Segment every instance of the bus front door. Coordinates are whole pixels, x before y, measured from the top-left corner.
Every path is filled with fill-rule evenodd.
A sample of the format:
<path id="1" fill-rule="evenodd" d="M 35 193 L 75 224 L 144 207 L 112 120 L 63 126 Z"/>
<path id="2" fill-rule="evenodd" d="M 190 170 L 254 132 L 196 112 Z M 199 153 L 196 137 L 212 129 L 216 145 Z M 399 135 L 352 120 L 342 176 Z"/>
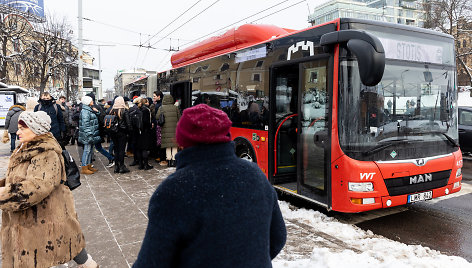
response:
<path id="1" fill-rule="evenodd" d="M 328 178 L 327 167 L 329 167 L 329 157 L 330 143 L 328 127 L 329 123 L 328 80 L 328 58 L 300 63 L 299 68 L 298 111 L 298 118 L 297 145 L 298 143 L 297 168 L 298 194 L 305 196 L 324 205 L 328 205 Z"/>
<path id="2" fill-rule="evenodd" d="M 295 193 L 297 192 L 297 133 L 298 116 L 297 111 L 299 68 L 298 64 L 291 64 L 274 67 L 271 70 L 271 79 L 270 110 L 276 112 L 271 114 L 273 117 L 271 131 L 273 139 L 274 154 L 272 159 L 274 164 L 271 179 L 271 183 L 285 191 L 289 191 Z"/>

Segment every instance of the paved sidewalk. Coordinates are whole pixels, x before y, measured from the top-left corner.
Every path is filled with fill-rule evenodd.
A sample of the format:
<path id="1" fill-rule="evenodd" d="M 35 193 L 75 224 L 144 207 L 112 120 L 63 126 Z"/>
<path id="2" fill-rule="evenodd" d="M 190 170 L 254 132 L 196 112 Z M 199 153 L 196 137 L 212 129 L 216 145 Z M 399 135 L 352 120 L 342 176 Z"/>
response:
<path id="1" fill-rule="evenodd" d="M 150 160 L 150 164 L 155 168 L 147 171 L 139 170 L 135 167 L 129 167 L 132 172 L 125 174 L 113 174 L 113 168 L 105 168 L 109 161 L 100 154 L 95 152 L 95 159 L 94 166 L 100 170 L 92 175 L 81 175 L 82 186 L 73 191 L 76 208 L 86 242 L 86 249 L 102 267 L 131 267 L 137 256 L 142 242 L 148 221 L 147 212 L 149 199 L 156 188 L 168 175 L 175 171 L 175 168 L 160 167 L 154 160 Z M 0 143 L 0 176 L 4 176 L 10 155 L 9 146 Z M 67 146 L 68 151 L 73 155 L 74 159 L 80 163 L 76 146 Z M 133 159 L 125 157 L 125 162 L 129 164 Z M 73 260 L 69 267 L 75 267 Z"/>

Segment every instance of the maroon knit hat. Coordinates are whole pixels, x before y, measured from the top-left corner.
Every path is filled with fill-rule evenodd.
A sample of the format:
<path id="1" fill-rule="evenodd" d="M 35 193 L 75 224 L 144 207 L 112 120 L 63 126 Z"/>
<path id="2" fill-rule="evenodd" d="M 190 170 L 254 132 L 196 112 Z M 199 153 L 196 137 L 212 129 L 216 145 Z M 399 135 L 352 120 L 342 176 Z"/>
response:
<path id="1" fill-rule="evenodd" d="M 176 130 L 176 138 L 177 142 L 180 146 L 185 148 L 200 144 L 222 143 L 231 141 L 230 128 L 232 123 L 225 112 L 211 107 L 205 104 L 201 104 L 185 109 L 178 123 Z"/>

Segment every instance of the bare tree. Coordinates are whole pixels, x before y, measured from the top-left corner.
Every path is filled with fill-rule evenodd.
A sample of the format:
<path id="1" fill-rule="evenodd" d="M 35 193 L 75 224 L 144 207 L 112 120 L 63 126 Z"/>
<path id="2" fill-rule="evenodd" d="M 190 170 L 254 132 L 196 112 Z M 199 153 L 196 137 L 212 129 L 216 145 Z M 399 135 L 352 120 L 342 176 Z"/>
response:
<path id="1" fill-rule="evenodd" d="M 71 41 L 73 34 L 71 27 L 66 21 L 65 18 L 61 20 L 57 20 L 51 16 L 47 16 L 46 22 L 36 25 L 31 39 L 27 40 L 27 50 L 23 58 L 25 62 L 27 71 L 25 76 L 27 81 L 32 87 L 39 88 L 40 92 L 42 93 L 50 79 L 63 81 L 64 69 L 68 69 L 73 65 L 77 58 L 77 53 L 73 48 Z"/>
<path id="2" fill-rule="evenodd" d="M 472 85 L 472 60 L 466 60 L 472 58 L 472 45 L 470 44 L 472 32 L 472 0 L 433 0 L 431 1 L 424 1 L 425 19 L 424 27 L 437 30 L 452 35 L 456 41 L 456 55 L 457 67 L 459 74 L 459 80 L 463 80 L 460 76 L 465 74 L 469 85 Z M 459 40 L 465 39 L 470 41 L 468 45 L 463 45 L 465 44 Z"/>
<path id="3" fill-rule="evenodd" d="M 20 16 L 13 14 L 0 14 L 0 81 L 8 83 L 10 82 L 11 75 L 9 75 L 9 71 L 14 70 L 17 76 L 20 73 L 22 68 L 21 61 L 23 54 L 24 41 L 30 36 L 32 30 L 32 26 L 27 20 Z"/>

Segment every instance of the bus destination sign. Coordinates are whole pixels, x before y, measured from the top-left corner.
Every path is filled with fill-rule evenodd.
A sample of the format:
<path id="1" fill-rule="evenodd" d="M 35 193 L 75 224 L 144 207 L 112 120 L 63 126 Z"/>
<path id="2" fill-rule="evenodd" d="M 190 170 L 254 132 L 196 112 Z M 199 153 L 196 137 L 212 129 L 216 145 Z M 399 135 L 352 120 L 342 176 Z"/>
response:
<path id="1" fill-rule="evenodd" d="M 441 46 L 437 46 L 426 44 L 397 40 L 383 38 L 379 38 L 383 45 L 385 50 L 385 54 L 386 58 L 418 62 L 426 62 L 430 63 L 443 64 L 443 49 Z"/>

